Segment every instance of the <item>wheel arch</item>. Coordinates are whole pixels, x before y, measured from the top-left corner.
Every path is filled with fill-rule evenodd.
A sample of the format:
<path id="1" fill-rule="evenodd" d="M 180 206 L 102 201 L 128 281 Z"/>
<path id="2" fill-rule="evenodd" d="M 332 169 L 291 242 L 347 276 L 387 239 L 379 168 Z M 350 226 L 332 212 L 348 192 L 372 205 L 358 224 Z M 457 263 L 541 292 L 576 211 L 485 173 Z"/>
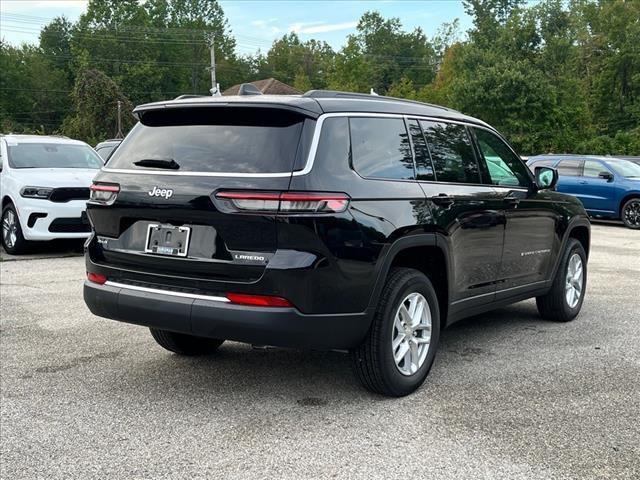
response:
<path id="1" fill-rule="evenodd" d="M 588 260 L 589 257 L 590 249 L 590 230 L 587 226 L 583 225 L 579 225 L 572 228 L 569 232 L 569 238 L 573 238 L 579 241 L 582 245 L 585 251 Z"/>
<path id="2" fill-rule="evenodd" d="M 547 282 L 553 282 L 561 261 L 563 252 L 564 252 L 568 241 L 572 238 L 577 239 L 582 244 L 588 259 L 590 250 L 590 231 L 591 225 L 587 216 L 576 216 L 570 221 L 565 229 L 558 252 L 556 256 L 551 275 Z"/>
<path id="3" fill-rule="evenodd" d="M 630 200 L 634 198 L 640 198 L 640 192 L 630 192 L 632 193 L 628 193 L 622 198 L 618 207 L 618 214 L 621 219 L 622 217 L 622 209 L 626 203 Z"/>
<path id="4" fill-rule="evenodd" d="M 440 313 L 441 329 L 446 326 L 448 314 L 450 273 L 448 253 L 437 240 L 437 236 L 433 234 L 418 234 L 396 240 L 389 247 L 379 269 L 376 281 L 370 301 L 370 309 L 375 310 L 376 304 L 391 268 L 398 267 L 412 268 L 421 271 L 429 278 L 436 292 Z"/>
<path id="5" fill-rule="evenodd" d="M 2 201 L 1 208 L 3 211 L 5 207 L 10 203 L 14 205 L 15 207 L 15 203 L 12 198 L 8 195 L 4 195 L 2 198 Z"/>

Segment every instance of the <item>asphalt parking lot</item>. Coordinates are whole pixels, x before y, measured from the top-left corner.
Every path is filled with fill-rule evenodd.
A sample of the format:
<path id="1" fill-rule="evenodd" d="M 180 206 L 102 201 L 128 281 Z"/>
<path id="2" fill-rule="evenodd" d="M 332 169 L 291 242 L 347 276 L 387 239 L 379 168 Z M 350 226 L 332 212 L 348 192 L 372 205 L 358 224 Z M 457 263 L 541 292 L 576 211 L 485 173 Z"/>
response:
<path id="1" fill-rule="evenodd" d="M 244 344 L 226 343 L 215 356 L 180 359 L 157 346 L 146 329 L 93 317 L 82 302 L 83 260 L 80 256 L 0 261 L 1 360 L 0 475 L 2 479 L 113 478 L 225 478 L 394 478 L 481 479 L 640 478 L 640 233 L 615 226 L 594 224 L 587 296 L 580 317 L 569 325 L 540 321 L 532 300 L 462 322 L 444 332 L 435 366 L 425 385 L 416 394 L 397 400 L 372 396 L 358 385 L 345 354 L 274 349 L 254 350 Z"/>

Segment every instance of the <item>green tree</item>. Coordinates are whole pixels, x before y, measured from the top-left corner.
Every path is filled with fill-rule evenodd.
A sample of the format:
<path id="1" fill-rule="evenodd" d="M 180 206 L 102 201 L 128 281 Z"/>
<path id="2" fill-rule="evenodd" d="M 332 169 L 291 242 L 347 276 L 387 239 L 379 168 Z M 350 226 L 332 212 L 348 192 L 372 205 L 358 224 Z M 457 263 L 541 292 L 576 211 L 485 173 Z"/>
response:
<path id="1" fill-rule="evenodd" d="M 302 68 L 300 68 L 294 79 L 293 87 L 302 92 L 305 92 L 314 88 L 309 78 Z"/>
<path id="2" fill-rule="evenodd" d="M 216 0 L 151 0 L 145 4 L 151 22 L 158 30 L 161 37 L 168 37 L 163 43 L 163 47 L 169 47 L 166 51 L 166 61 L 172 63 L 172 67 L 180 67 L 177 71 L 180 75 L 189 74 L 187 86 L 177 78 L 177 89 L 193 93 L 207 93 L 211 87 L 210 74 L 206 68 L 210 66 L 209 57 L 209 48 L 207 39 L 210 34 L 214 36 L 218 81 L 223 88 L 236 83 L 239 77 L 236 71 L 239 66 L 235 53 L 236 42 L 232 36 L 222 8 Z"/>
<path id="3" fill-rule="evenodd" d="M 70 40 L 71 42 L 71 31 L 74 24 L 64 17 L 56 17 L 48 24 L 42 28 L 39 37 L 39 42 L 40 50 L 43 56 L 48 59 L 53 67 L 63 70 L 68 76 L 71 82 L 73 78 L 73 74 L 71 62 L 72 58 Z"/>
<path id="4" fill-rule="evenodd" d="M 13 47 L 4 43 L 0 43 L 0 101 L 0 122 L 3 131 L 24 132 L 37 131 L 43 133 L 49 133 L 57 131 L 63 118 L 71 109 L 68 104 L 69 82 L 63 70 L 53 68 L 48 59 L 43 56 L 37 47 L 25 45 L 19 48 Z"/>
<path id="5" fill-rule="evenodd" d="M 372 88 L 379 93 L 386 93 L 391 85 L 404 77 L 417 86 L 428 84 L 435 78 L 437 66 L 437 58 L 433 47 L 421 29 L 417 28 L 410 32 L 403 31 L 399 18 L 384 19 L 378 12 L 367 12 L 360 19 L 357 28 L 357 33 L 348 37 L 346 46 L 337 54 L 334 67 L 329 82 L 333 88 L 368 92 Z"/>
<path id="6" fill-rule="evenodd" d="M 631 129 L 640 124 L 640 20 L 640 2 L 634 1 L 614 0 L 608 1 L 602 0 L 597 2 L 579 2 L 576 7 L 576 14 L 581 21 L 579 38 L 581 49 L 581 76 L 586 83 L 589 105 L 597 132 L 606 135 L 615 135 L 617 131 Z"/>
<path id="7" fill-rule="evenodd" d="M 244 79 L 249 70 L 247 65 L 235 56 L 235 41 L 231 34 L 222 9 L 216 0 L 149 0 L 143 3 L 136 0 L 124 0 L 120 2 L 109 0 L 92 0 L 72 31 L 71 47 L 76 69 L 97 68 L 103 71 L 116 82 L 135 104 L 162 99 L 184 93 L 207 94 L 211 87 L 208 36 L 214 35 L 218 82 L 223 88 Z"/>
<path id="8" fill-rule="evenodd" d="M 368 93 L 372 87 L 377 93 L 422 100 L 449 106 L 484 119 L 502 131 L 522 153 L 567 152 L 640 154 L 640 2 L 625 0 L 543 0 L 533 3 L 522 0 L 465 0 L 465 8 L 474 23 L 462 41 L 457 21 L 442 25 L 430 38 L 419 28 L 406 32 L 397 18 L 385 18 L 377 12 L 364 13 L 355 31 L 336 54 L 326 42 L 313 39 L 302 42 L 294 32 L 277 39 L 266 53 L 238 56 L 234 39 L 221 7 L 216 0 L 90 0 L 86 10 L 76 23 L 58 17 L 42 29 L 39 44 L 16 47 L 0 43 L 0 120 L 4 130 L 52 132 L 59 130 L 64 119 L 65 130 L 92 140 L 113 135 L 115 101 L 123 95 L 137 103 L 169 98 L 184 93 L 207 94 L 210 87 L 208 35 L 215 34 L 217 78 L 223 89 L 233 84 L 273 76 L 304 91 L 313 88 L 328 88 Z M 100 101 L 80 96 L 79 81 L 84 85 L 102 84 L 111 97 L 95 92 Z M 107 122 L 94 131 L 81 124 L 88 121 Z M 75 83 L 72 103 L 68 97 Z M 100 114 L 98 104 L 107 105 Z"/>
<path id="9" fill-rule="evenodd" d="M 417 99 L 417 93 L 412 81 L 405 77 L 403 77 L 398 81 L 393 83 L 387 92 L 387 95 L 393 97 L 409 99 Z"/>
<path id="10" fill-rule="evenodd" d="M 256 59 L 257 77 L 262 78 L 274 77 L 283 82 L 292 84 L 301 73 L 308 79 L 313 88 L 324 88 L 327 84 L 327 74 L 333 61 L 334 53 L 330 46 L 325 42 L 313 40 L 302 42 L 296 33 L 289 33 L 273 43 L 266 55 L 258 55 Z"/>
<path id="11" fill-rule="evenodd" d="M 74 105 L 74 114 L 65 118 L 63 126 L 64 133 L 72 137 L 81 139 L 93 145 L 107 138 L 113 138 L 117 132 L 117 104 L 119 100 L 122 105 L 122 129 L 125 133 L 130 129 L 134 122 L 131 103 L 121 91 L 115 82 L 102 72 L 95 69 L 90 69 L 80 73 L 77 77 L 71 97 Z"/>

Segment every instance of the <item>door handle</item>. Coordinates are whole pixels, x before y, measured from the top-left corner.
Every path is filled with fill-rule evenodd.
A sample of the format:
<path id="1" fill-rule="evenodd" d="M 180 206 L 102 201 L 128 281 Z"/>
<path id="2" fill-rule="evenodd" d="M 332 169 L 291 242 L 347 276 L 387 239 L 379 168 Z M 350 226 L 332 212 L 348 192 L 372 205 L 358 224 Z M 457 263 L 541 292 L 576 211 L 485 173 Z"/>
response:
<path id="1" fill-rule="evenodd" d="M 521 199 L 517 197 L 512 196 L 508 196 L 503 199 L 503 201 L 509 206 L 517 206 L 520 202 Z"/>
<path id="2" fill-rule="evenodd" d="M 447 207 L 453 204 L 455 200 L 451 197 L 445 194 L 440 194 L 438 195 L 430 198 L 431 201 L 437 205 Z"/>
<path id="3" fill-rule="evenodd" d="M 587 184 L 588 184 L 588 182 L 584 180 L 581 180 L 577 182 L 580 184 L 584 184 L 582 185 Z"/>

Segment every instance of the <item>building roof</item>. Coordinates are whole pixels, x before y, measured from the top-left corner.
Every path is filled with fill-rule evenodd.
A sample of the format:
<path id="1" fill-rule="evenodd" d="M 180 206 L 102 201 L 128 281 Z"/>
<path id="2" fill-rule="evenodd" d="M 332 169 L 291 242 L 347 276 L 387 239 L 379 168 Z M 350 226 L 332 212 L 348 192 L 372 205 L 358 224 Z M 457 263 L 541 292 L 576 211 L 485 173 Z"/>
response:
<path id="1" fill-rule="evenodd" d="M 263 94 L 274 95 L 300 95 L 302 92 L 289 85 L 286 84 L 274 78 L 267 78 L 269 79 L 258 80 L 250 83 L 257 87 Z M 237 95 L 239 91 L 241 84 L 237 84 L 229 88 L 222 93 L 223 96 Z"/>

